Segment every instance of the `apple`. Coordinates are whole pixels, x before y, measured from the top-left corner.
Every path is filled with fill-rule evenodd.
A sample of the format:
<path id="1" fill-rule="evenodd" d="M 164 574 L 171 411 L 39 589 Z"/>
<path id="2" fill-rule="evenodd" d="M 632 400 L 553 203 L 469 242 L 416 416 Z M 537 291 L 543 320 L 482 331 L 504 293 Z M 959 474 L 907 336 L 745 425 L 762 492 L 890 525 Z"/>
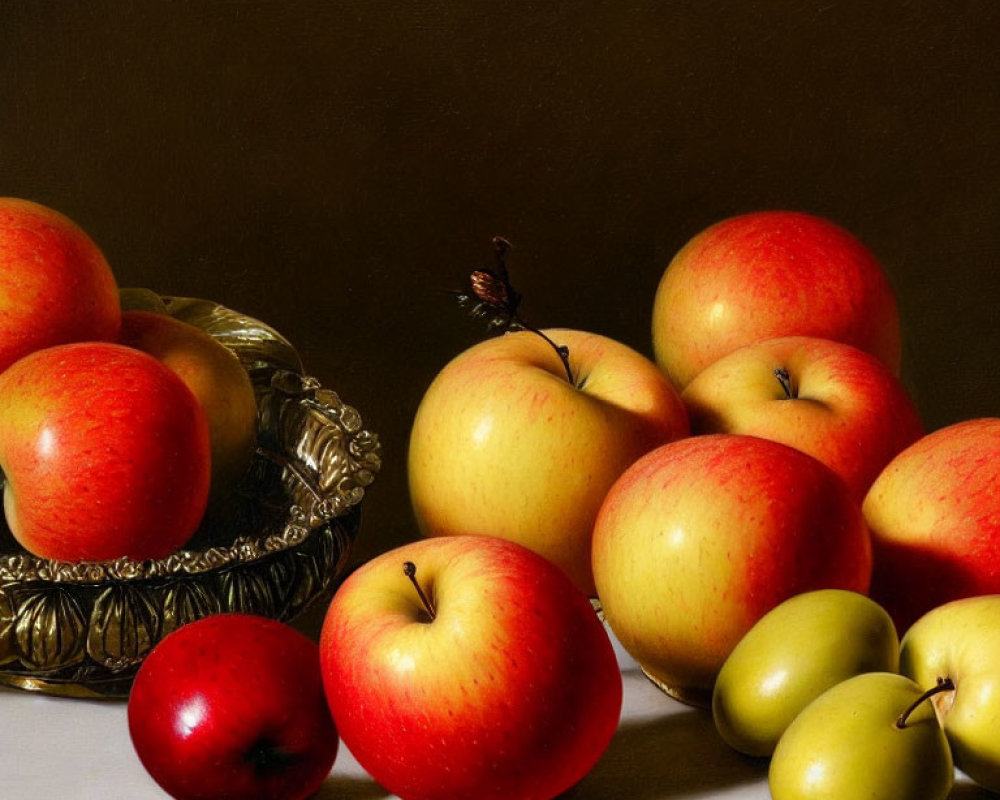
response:
<path id="1" fill-rule="evenodd" d="M 28 200 L 7 197 L 0 199 L 0 309 L 0 371 L 34 350 L 76 341 L 113 341 L 118 334 L 120 322 L 119 298 L 115 279 L 105 257 L 91 238 L 72 221 L 57 211 Z"/>
<path id="2" fill-rule="evenodd" d="M 194 394 L 205 411 L 209 427 L 212 471 L 210 501 L 215 501 L 228 495 L 248 470 L 255 448 L 258 424 L 258 410 L 254 388 L 247 372 L 235 354 L 206 332 L 190 324 L 153 311 L 128 310 L 123 312 L 119 341 L 154 356 L 177 374 Z"/>
<path id="3" fill-rule="evenodd" d="M 135 310 L 148 311 L 163 314 L 169 313 L 166 303 L 160 294 L 150 289 L 142 287 L 118 287 L 120 309 L 124 312 Z"/>
<path id="4" fill-rule="evenodd" d="M 599 512 L 593 535 L 593 568 L 599 598 L 611 629 L 650 678 L 668 693 L 696 705 L 708 705 L 717 674 L 737 643 L 765 613 L 793 595 L 816 589 L 836 588 L 867 592 L 871 570 L 870 538 L 859 508 L 843 481 L 818 460 L 784 444 L 752 436 L 716 434 L 688 438 L 659 447 L 633 464 L 611 488 Z"/>
<path id="5" fill-rule="evenodd" d="M 1000 592 L 1000 418 L 983 418 L 963 421 L 929 433 L 898 454 L 877 477 L 864 500 L 863 510 L 872 533 L 875 558 L 871 595 L 891 612 L 898 629 L 903 632 L 922 614 L 939 605 L 963 597 Z"/>
<path id="6" fill-rule="evenodd" d="M 825 800 L 829 798 L 871 798 L 875 800 L 946 800 L 954 783 L 954 768 L 949 746 L 922 687 L 910 679 L 894 673 L 872 672 L 852 677 L 832 687 L 815 699 L 794 719 L 778 743 L 769 767 L 768 782 L 772 800 Z"/>
<path id="7" fill-rule="evenodd" d="M 456 536 L 419 540 L 383 553 L 354 571 L 335 593 L 324 620 L 320 642 L 320 657 L 328 701 L 343 742 L 370 776 L 392 793 L 408 800 L 446 800 L 475 797 L 479 800 L 549 800 L 575 785 L 602 756 L 616 728 L 622 706 L 622 679 L 610 640 L 586 596 L 552 563 L 517 543 L 489 536 Z"/>
<path id="8" fill-rule="evenodd" d="M 652 336 L 655 359 L 680 389 L 684 387 L 704 368 L 736 348 L 761 340 L 794 334 L 842 341 L 878 356 L 895 375 L 899 372 L 901 341 L 899 316 L 894 292 L 878 261 L 856 237 L 826 219 L 801 212 L 778 210 L 748 213 L 720 221 L 694 236 L 674 257 L 662 275 L 653 303 Z"/>
<path id="9" fill-rule="evenodd" d="M 565 569 L 581 592 L 594 594 L 590 561 L 590 538 L 597 510 L 612 482 L 639 456 L 663 443 L 687 435 L 689 422 L 678 394 L 651 361 L 629 347 L 601 335 L 571 330 L 550 330 L 543 333 L 568 350 L 572 382 L 550 342 L 530 331 L 512 332 L 474 345 L 447 364 L 434 379 L 420 402 L 409 440 L 408 473 L 411 502 L 421 532 L 426 536 L 486 533 L 523 544 Z"/>
<path id="10" fill-rule="evenodd" d="M 282 622 L 247 614 L 219 614 L 191 622 L 173 631 L 155 646 L 140 666 L 129 695 L 127 711 L 129 730 L 135 752 L 151 777 L 176 800 L 302 800 L 316 792 L 332 768 L 340 742 L 324 696 L 317 643 Z"/>
<path id="11" fill-rule="evenodd" d="M 122 556 L 140 559 L 164 557 L 185 543 L 199 525 L 206 506 L 210 476 L 208 425 L 198 401 L 175 373 L 148 354 L 115 343 L 73 343 L 34 351 L 0 374 L 0 467 L 5 475 L 4 510 L 12 534 L 26 549 L 40 557 L 70 561 L 115 559 Z"/>
<path id="12" fill-rule="evenodd" d="M 745 634 L 722 665 L 712 693 L 713 720 L 720 735 L 732 748 L 751 756 L 770 756 L 783 732 L 807 704 L 834 685 L 863 672 L 894 672 L 898 670 L 899 644 L 897 633 L 887 612 L 862 593 L 827 588 L 795 595 L 769 611 Z"/>
<path id="13" fill-rule="evenodd" d="M 893 457 L 924 434 L 923 424 L 905 388 L 883 363 L 870 354 L 844 343 L 810 337 L 781 337 L 742 346 L 709 365 L 690 382 L 681 394 L 689 413 L 693 433 L 733 433 L 755 435 L 788 444 L 819 459 L 847 482 L 859 504 L 877 475 Z"/>
<path id="14" fill-rule="evenodd" d="M 931 685 L 944 678 L 952 688 L 934 697 L 934 706 L 951 746 L 956 765 L 976 782 L 993 792 L 1000 792 L 1000 740 L 997 735 L 1000 724 L 1000 595 L 992 594 L 955 600 L 933 609 L 921 617 L 903 636 L 900 655 L 900 671 L 922 685 Z"/>

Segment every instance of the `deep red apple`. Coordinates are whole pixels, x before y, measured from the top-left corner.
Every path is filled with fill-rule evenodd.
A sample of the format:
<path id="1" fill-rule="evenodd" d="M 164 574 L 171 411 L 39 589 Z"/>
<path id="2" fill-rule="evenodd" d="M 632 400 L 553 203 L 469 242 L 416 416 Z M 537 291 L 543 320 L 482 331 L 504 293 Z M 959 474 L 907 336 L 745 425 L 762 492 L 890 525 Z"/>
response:
<path id="1" fill-rule="evenodd" d="M 325 620 L 320 645 L 326 693 L 341 737 L 361 765 L 383 786 L 406 800 L 547 800 L 569 789 L 587 773 L 604 752 L 616 728 L 622 704 L 622 680 L 610 641 L 587 598 L 557 566 L 519 544 L 489 536 L 452 536 L 419 541 L 380 555 L 351 574 L 334 596 Z"/>
<path id="2" fill-rule="evenodd" d="M 194 621 L 169 634 L 148 655 L 137 673 L 128 702 L 129 732 L 138 757 L 155 781 L 176 800 L 301 800 L 316 791 L 332 768 L 340 742 L 323 693 L 317 644 L 286 624 L 248 614 L 221 614 Z"/>
<path id="3" fill-rule="evenodd" d="M 120 323 L 120 307 L 115 278 L 101 251 L 85 232 L 64 215 L 31 201 L 14 198 L 0 198 L 0 365 L 1 371 L 29 352 L 58 344 L 88 340 L 113 341 L 117 335 Z"/>
<path id="4" fill-rule="evenodd" d="M 199 525 L 206 507 L 210 476 L 209 434 L 205 415 L 196 398 L 175 373 L 150 355 L 115 343 L 75 343 L 35 351 L 0 373 L 0 467 L 5 475 L 4 510 L 13 535 L 27 550 L 41 557 L 71 561 L 114 559 L 125 555 L 137 559 L 165 557 L 187 541 Z"/>

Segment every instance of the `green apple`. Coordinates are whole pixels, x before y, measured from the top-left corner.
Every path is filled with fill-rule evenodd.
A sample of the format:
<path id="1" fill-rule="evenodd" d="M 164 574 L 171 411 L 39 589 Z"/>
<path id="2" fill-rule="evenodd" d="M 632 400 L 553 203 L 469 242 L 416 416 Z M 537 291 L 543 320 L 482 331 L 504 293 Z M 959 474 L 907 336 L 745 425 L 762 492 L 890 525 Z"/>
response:
<path id="1" fill-rule="evenodd" d="M 899 640 L 893 623 L 887 612 L 864 594 L 847 590 L 829 589 L 801 593 L 785 601 L 763 616 L 738 643 L 722 667 L 714 687 L 712 705 L 714 721 L 722 738 L 735 749 L 751 756 L 770 756 L 783 731 L 808 703 L 833 686 L 859 673 L 898 670 Z"/>
<path id="2" fill-rule="evenodd" d="M 780 738 L 770 764 L 768 782 L 773 800 L 931 800 L 945 800 L 954 782 L 954 767 L 947 739 L 921 686 L 906 676 L 885 672 L 872 672 L 855 676 L 830 688 L 803 709 Z"/>
<path id="3" fill-rule="evenodd" d="M 954 685 L 954 691 L 936 696 L 934 705 L 951 745 L 957 766 L 976 782 L 993 792 L 1000 792 L 1000 649 L 1000 595 L 994 594 L 956 600 L 933 609 L 918 620 L 904 635 L 901 643 L 900 670 L 922 684 L 928 684 L 945 677 Z"/>
<path id="4" fill-rule="evenodd" d="M 688 419 L 679 395 L 652 361 L 626 345 L 597 334 L 563 329 L 545 331 L 556 344 L 567 347 L 572 382 L 551 343 L 527 330 L 488 339 L 464 351 L 444 367 L 429 386 L 417 410 L 409 441 L 408 474 L 410 495 L 416 518 L 423 535 L 489 534 L 524 545 L 559 565 L 587 595 L 595 594 L 591 563 L 591 538 L 595 517 L 609 487 L 631 463 L 654 447 L 688 434 Z"/>

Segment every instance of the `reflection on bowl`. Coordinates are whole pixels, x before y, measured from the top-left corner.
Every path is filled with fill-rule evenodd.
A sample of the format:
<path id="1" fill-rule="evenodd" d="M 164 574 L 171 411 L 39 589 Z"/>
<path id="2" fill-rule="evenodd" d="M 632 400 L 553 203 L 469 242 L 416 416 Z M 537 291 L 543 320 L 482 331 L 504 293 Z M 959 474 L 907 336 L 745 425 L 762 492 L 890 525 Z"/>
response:
<path id="1" fill-rule="evenodd" d="M 0 524 L 0 682 L 30 690 L 76 697 L 125 696 L 143 656 L 163 637 L 184 623 L 218 612 L 256 613 L 289 622 L 332 587 L 341 575 L 360 525 L 362 498 L 382 463 L 378 436 L 364 429 L 359 413 L 306 374 L 292 345 L 268 325 L 206 300 L 163 297 L 167 313 L 204 329 L 236 353 L 254 382 L 260 415 L 258 450 L 248 475 L 232 496 L 211 511 L 186 548 L 160 560 L 69 563 L 42 559 L 26 553 Z"/>

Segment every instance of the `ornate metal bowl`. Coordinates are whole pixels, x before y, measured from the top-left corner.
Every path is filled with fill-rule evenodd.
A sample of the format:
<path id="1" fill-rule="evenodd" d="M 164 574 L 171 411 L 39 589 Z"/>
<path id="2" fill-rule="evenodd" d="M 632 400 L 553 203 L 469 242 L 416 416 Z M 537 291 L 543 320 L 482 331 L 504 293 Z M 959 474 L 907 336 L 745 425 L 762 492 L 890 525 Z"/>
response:
<path id="1" fill-rule="evenodd" d="M 47 693 L 78 697 L 125 696 L 144 656 L 168 633 L 185 623 L 215 612 L 253 612 L 288 622 L 331 588 L 341 575 L 360 524 L 362 497 L 380 467 L 379 437 L 365 430 L 358 412 L 304 373 L 298 354 L 287 340 L 269 326 L 212 302 L 190 298 L 161 297 L 141 289 L 142 305 L 156 304 L 164 312 L 204 329 L 232 350 L 240 359 L 256 387 L 260 419 L 257 455 L 243 483 L 221 507 L 212 510 L 185 549 L 158 560 L 69 563 L 37 558 L 23 551 L 0 521 L 0 683 Z"/>

